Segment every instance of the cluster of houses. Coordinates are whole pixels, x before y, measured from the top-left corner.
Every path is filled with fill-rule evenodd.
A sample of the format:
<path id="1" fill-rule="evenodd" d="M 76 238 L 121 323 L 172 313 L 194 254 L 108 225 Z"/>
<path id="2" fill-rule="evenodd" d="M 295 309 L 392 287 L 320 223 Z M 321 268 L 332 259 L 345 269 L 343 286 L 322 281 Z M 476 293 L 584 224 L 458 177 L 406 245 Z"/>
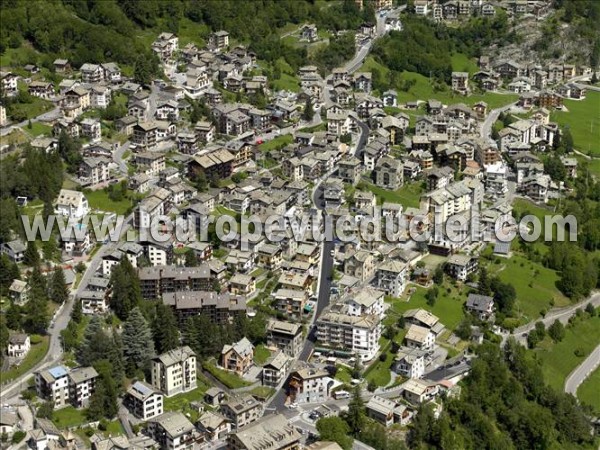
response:
<path id="1" fill-rule="evenodd" d="M 501 8 L 511 15 L 516 16 L 530 15 L 539 16 L 545 13 L 549 7 L 549 2 L 542 0 L 535 1 L 521 0 L 504 0 L 498 1 L 476 0 L 452 0 L 448 1 L 430 0 L 414 0 L 414 14 L 421 16 L 426 16 L 437 22 L 446 21 L 454 21 L 474 16 L 489 17 L 493 17 L 497 14 L 497 9 Z"/>

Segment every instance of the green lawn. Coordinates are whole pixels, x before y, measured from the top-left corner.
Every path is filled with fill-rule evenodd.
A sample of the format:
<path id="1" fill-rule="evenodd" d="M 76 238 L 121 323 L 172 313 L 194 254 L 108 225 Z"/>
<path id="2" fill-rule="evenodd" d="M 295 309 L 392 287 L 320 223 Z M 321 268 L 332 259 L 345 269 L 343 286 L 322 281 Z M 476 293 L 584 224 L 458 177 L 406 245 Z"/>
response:
<path id="1" fill-rule="evenodd" d="M 592 406 L 598 415 L 600 412 L 600 368 L 598 368 L 592 372 L 588 378 L 580 385 L 577 391 L 577 396 L 581 402 Z"/>
<path id="2" fill-rule="evenodd" d="M 30 129 L 27 125 L 25 128 L 28 133 L 34 136 L 45 135 L 50 135 L 53 128 L 49 126 L 39 122 L 32 122 L 31 127 Z"/>
<path id="3" fill-rule="evenodd" d="M 293 136 L 288 134 L 278 136 L 273 139 L 269 141 L 264 142 L 258 146 L 259 150 L 265 152 L 269 151 L 278 150 L 292 143 L 293 143 Z"/>
<path id="4" fill-rule="evenodd" d="M 119 420 L 115 420 L 113 421 L 108 423 L 106 429 L 103 433 L 106 437 L 110 436 L 125 435 L 125 431 L 122 426 L 120 421 Z"/>
<path id="5" fill-rule="evenodd" d="M 113 212 L 120 215 L 124 215 L 132 206 L 131 200 L 126 198 L 120 201 L 116 202 L 110 199 L 108 193 L 103 189 L 97 190 L 85 190 L 84 193 L 92 210 L 99 210 L 107 212 Z"/>
<path id="6" fill-rule="evenodd" d="M 206 370 L 224 385 L 231 389 L 235 389 L 251 385 L 252 384 L 244 380 L 235 374 L 231 372 L 226 371 L 215 366 L 209 363 L 205 363 L 203 366 Z"/>
<path id="7" fill-rule="evenodd" d="M 461 53 L 456 53 L 451 56 L 452 71 L 464 72 L 468 72 L 471 76 L 479 70 L 478 66 L 474 59 L 470 59 L 465 55 Z"/>
<path id="8" fill-rule="evenodd" d="M 42 337 L 34 335 L 31 337 L 32 341 L 31 349 L 30 350 L 20 365 L 0 374 L 3 383 L 17 378 L 32 368 L 43 359 L 48 351 L 49 345 L 49 336 L 45 336 Z M 35 340 L 37 343 L 33 344 Z"/>
<path id="9" fill-rule="evenodd" d="M 433 86 L 429 83 L 429 78 L 417 73 L 404 71 L 400 74 L 399 79 L 403 82 L 409 80 L 414 80 L 415 84 L 407 91 L 396 89 L 398 93 L 398 103 L 402 104 L 410 101 L 436 99 L 445 104 L 464 103 L 468 105 L 473 105 L 480 101 L 485 101 L 491 109 L 516 101 L 519 95 L 513 94 L 500 94 L 488 92 L 480 94 L 474 94 L 467 97 L 453 93 L 449 87 L 442 91 L 434 92 Z M 466 71 L 473 73 L 477 71 L 477 67 L 474 61 L 469 60 L 464 54 L 453 54 L 452 61 L 453 70 L 458 71 Z M 376 61 L 371 55 L 365 61 L 360 71 L 371 71 L 374 69 L 378 70 L 383 79 L 388 79 L 389 69 Z"/>
<path id="10" fill-rule="evenodd" d="M 263 399 L 265 400 L 272 396 L 275 392 L 275 389 L 267 386 L 258 386 L 248 392 L 259 399 Z"/>
<path id="11" fill-rule="evenodd" d="M 422 186 L 420 182 L 406 184 L 394 192 L 369 184 L 366 187 L 377 196 L 378 204 L 385 202 L 399 203 L 406 207 L 413 207 L 418 208 L 420 203 L 420 198 L 423 191 Z"/>
<path id="12" fill-rule="evenodd" d="M 417 286 L 410 285 L 410 288 L 416 287 L 416 291 L 408 298 L 407 294 L 401 298 L 396 298 L 386 297 L 386 301 L 391 302 L 392 306 L 388 311 L 388 316 L 391 312 L 395 313 L 396 318 L 400 317 L 404 312 L 410 309 L 421 308 L 431 312 L 438 317 L 443 324 L 450 330 L 454 330 L 464 317 L 463 305 L 466 300 L 467 291 L 464 287 L 460 290 L 446 283 L 443 288 L 439 290 L 439 296 L 433 307 L 427 304 L 425 296 L 427 289 Z M 449 294 L 447 291 L 448 287 L 452 290 Z"/>
<path id="13" fill-rule="evenodd" d="M 197 381 L 197 388 L 191 391 L 173 396 L 164 398 L 164 411 L 181 411 L 188 406 L 190 402 L 196 401 L 200 401 L 203 399 L 204 395 L 208 388 L 208 385 L 201 380 L 199 378 Z"/>
<path id="14" fill-rule="evenodd" d="M 572 100 L 565 100 L 564 105 L 569 111 L 553 111 L 551 115 L 551 120 L 556 122 L 565 127 L 568 126 L 573 137 L 575 148 L 587 154 L 600 156 L 600 92 L 592 91 L 588 91 L 586 99 L 582 101 Z"/>
<path id="15" fill-rule="evenodd" d="M 375 368 L 367 374 L 366 379 L 368 382 L 373 381 L 377 386 L 382 387 L 387 386 L 391 381 L 391 367 L 394 361 L 394 355 L 387 351 L 386 356 L 386 360 L 383 362 L 378 360 L 375 364 Z"/>
<path id="16" fill-rule="evenodd" d="M 506 267 L 498 273 L 501 280 L 513 285 L 517 294 L 517 298 L 515 308 L 521 319 L 525 323 L 538 318 L 542 309 L 549 310 L 553 301 L 555 307 L 567 306 L 570 302 L 558 289 L 556 286 L 559 277 L 556 271 L 546 268 L 538 263 L 530 261 L 521 255 L 515 254 L 510 259 L 502 261 L 502 265 Z"/>
<path id="17" fill-rule="evenodd" d="M 87 423 L 87 419 L 85 415 L 86 410 L 84 409 L 78 410 L 72 406 L 68 406 L 54 411 L 53 417 L 53 421 L 55 425 L 59 428 L 66 428 L 75 427 Z"/>
<path id="18" fill-rule="evenodd" d="M 542 363 L 542 370 L 544 374 L 546 382 L 556 389 L 562 391 L 567 377 L 585 358 L 600 342 L 600 315 L 595 317 L 578 320 L 573 326 L 567 327 L 564 339 L 560 342 L 555 344 L 548 337 L 540 344 L 540 348 L 535 350 L 537 356 Z M 576 349 L 581 349 L 584 356 L 579 357 L 574 353 Z"/>
<path id="19" fill-rule="evenodd" d="M 270 358 L 271 354 L 271 353 L 265 346 L 261 344 L 256 347 L 254 353 L 254 360 L 257 364 L 262 365 Z"/>
<path id="20" fill-rule="evenodd" d="M 337 366 L 337 371 L 335 377 L 335 378 L 344 383 L 349 384 L 350 384 L 352 377 L 351 371 L 348 367 L 340 365 Z"/>

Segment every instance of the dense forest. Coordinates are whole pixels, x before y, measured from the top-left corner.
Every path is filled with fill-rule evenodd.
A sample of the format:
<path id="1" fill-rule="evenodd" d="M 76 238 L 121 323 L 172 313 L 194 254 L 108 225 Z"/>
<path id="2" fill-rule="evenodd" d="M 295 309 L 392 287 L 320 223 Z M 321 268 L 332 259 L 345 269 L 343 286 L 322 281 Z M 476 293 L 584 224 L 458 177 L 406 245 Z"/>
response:
<path id="1" fill-rule="evenodd" d="M 376 42 L 372 53 L 378 61 L 396 73 L 404 71 L 416 72 L 425 76 L 432 76 L 444 82 L 449 82 L 452 70 L 451 57 L 452 53 L 463 53 L 471 57 L 479 56 L 484 48 L 493 42 L 500 45 L 511 42 L 517 37 L 510 31 L 507 19 L 503 13 L 493 19 L 483 18 L 473 18 L 464 25 L 458 28 L 450 28 L 443 24 L 434 24 L 429 20 L 412 16 L 403 18 L 403 31 L 393 31 Z"/>

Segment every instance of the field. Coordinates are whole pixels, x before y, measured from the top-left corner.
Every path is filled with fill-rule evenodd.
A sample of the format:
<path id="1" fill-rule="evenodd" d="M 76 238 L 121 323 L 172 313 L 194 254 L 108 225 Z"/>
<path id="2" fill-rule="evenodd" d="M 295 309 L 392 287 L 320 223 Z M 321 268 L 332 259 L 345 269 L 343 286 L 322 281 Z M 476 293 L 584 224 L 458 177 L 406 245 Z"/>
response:
<path id="1" fill-rule="evenodd" d="M 17 378 L 32 368 L 42 360 L 48 351 L 49 345 L 49 340 L 48 336 L 39 337 L 33 336 L 31 348 L 27 355 L 21 363 L 20 365 L 0 374 L 3 383 Z M 37 344 L 33 342 L 38 341 Z"/>
<path id="2" fill-rule="evenodd" d="M 254 355 L 254 360 L 257 364 L 261 365 L 265 363 L 270 357 L 271 356 L 271 352 L 263 345 L 259 345 L 255 348 Z"/>
<path id="3" fill-rule="evenodd" d="M 467 72 L 471 75 L 475 73 L 479 70 L 478 66 L 474 59 L 470 59 L 465 55 L 461 53 L 456 53 L 451 56 L 452 71 Z"/>
<path id="4" fill-rule="evenodd" d="M 421 183 L 410 183 L 403 186 L 395 191 L 391 191 L 369 184 L 366 188 L 376 195 L 379 204 L 386 202 L 397 203 L 401 204 L 405 207 L 419 207 L 420 198 L 423 191 Z"/>
<path id="5" fill-rule="evenodd" d="M 571 133 L 574 141 L 574 147 L 584 153 L 591 155 L 600 156 L 600 92 L 592 91 L 588 91 L 586 99 L 582 101 L 572 100 L 565 100 L 564 105 L 569 111 L 553 111 L 551 115 L 551 120 L 556 122 L 565 127 L 569 127 Z"/>
<path id="6" fill-rule="evenodd" d="M 89 203 L 91 209 L 109 212 L 113 212 L 120 215 L 124 215 L 132 207 L 131 200 L 126 198 L 117 202 L 110 199 L 107 192 L 102 189 L 97 190 L 86 190 L 84 193 Z"/>
<path id="7" fill-rule="evenodd" d="M 542 363 L 542 370 L 544 374 L 545 381 L 557 390 L 563 390 L 565 381 L 568 376 L 600 342 L 600 316 L 596 316 L 592 318 L 581 319 L 572 326 L 567 328 L 564 339 L 560 342 L 555 344 L 547 337 L 540 345 L 540 348 L 535 350 L 538 358 Z M 575 349 L 580 349 L 584 356 L 575 356 Z"/>
<path id="8" fill-rule="evenodd" d="M 271 151 L 278 150 L 293 142 L 293 137 L 288 134 L 278 136 L 271 140 L 264 142 L 258 146 L 259 150 L 266 152 Z"/>
<path id="9" fill-rule="evenodd" d="M 164 411 L 182 411 L 186 407 L 193 401 L 202 401 L 205 393 L 208 388 L 208 386 L 199 379 L 197 381 L 198 387 L 191 391 L 173 396 L 164 398 Z"/>
<path id="10" fill-rule="evenodd" d="M 86 410 L 81 409 L 81 410 L 76 409 L 72 406 L 68 406 L 54 411 L 53 416 L 53 421 L 55 425 L 59 428 L 67 428 L 79 426 L 88 422 L 85 416 Z"/>
<path id="11" fill-rule="evenodd" d="M 435 92 L 433 87 L 430 83 L 428 78 L 418 73 L 405 71 L 401 73 L 399 78 L 403 81 L 414 80 L 414 84 L 407 92 L 397 88 L 398 96 L 398 103 L 401 104 L 411 101 L 421 100 L 426 101 L 433 98 L 439 100 L 444 104 L 464 103 L 468 105 L 473 105 L 480 101 L 485 101 L 491 109 L 516 101 L 519 95 L 513 94 L 501 94 L 489 92 L 471 95 L 467 97 L 454 93 L 448 88 L 442 91 Z M 390 69 L 376 62 L 372 57 L 368 57 L 359 71 L 371 71 L 376 68 L 385 80 Z M 466 68 L 470 73 L 474 68 L 473 63 L 465 56 L 461 54 L 455 54 L 452 58 L 453 68 L 462 70 Z"/>
<path id="12" fill-rule="evenodd" d="M 428 305 L 425 296 L 427 289 L 420 287 L 415 287 L 416 291 L 409 297 L 406 293 L 401 299 L 386 297 L 386 301 L 391 302 L 393 306 L 388 310 L 388 314 L 393 311 L 398 318 L 409 309 L 422 308 L 429 311 L 438 317 L 447 329 L 454 330 L 464 317 L 463 309 L 463 305 L 466 299 L 466 289 L 459 290 L 446 284 L 439 291 L 439 296 L 433 307 Z M 450 288 L 450 293 L 446 290 Z"/>
<path id="13" fill-rule="evenodd" d="M 44 135 L 48 135 L 51 134 L 52 129 L 53 128 L 49 126 L 39 122 L 32 122 L 31 126 L 31 130 L 28 126 L 25 126 L 25 128 L 26 132 L 34 136 Z"/>
<path id="14" fill-rule="evenodd" d="M 244 380 L 235 374 L 231 372 L 226 371 L 206 362 L 203 366 L 206 370 L 224 385 L 231 389 L 235 389 L 243 387 L 248 386 L 252 384 Z"/>
<path id="15" fill-rule="evenodd" d="M 597 368 L 579 387 L 577 391 L 577 396 L 581 402 L 592 406 L 598 415 L 600 412 L 600 368 Z"/>
<path id="16" fill-rule="evenodd" d="M 566 306 L 570 304 L 569 300 L 560 292 L 556 286 L 559 277 L 556 271 L 544 267 L 538 263 L 527 260 L 524 256 L 515 255 L 509 259 L 502 261 L 504 268 L 497 273 L 502 281 L 512 284 L 516 290 L 517 296 L 515 307 L 521 318 L 522 322 L 528 322 L 539 317 L 542 310 L 550 310 L 552 300 L 555 307 L 559 307 Z"/>

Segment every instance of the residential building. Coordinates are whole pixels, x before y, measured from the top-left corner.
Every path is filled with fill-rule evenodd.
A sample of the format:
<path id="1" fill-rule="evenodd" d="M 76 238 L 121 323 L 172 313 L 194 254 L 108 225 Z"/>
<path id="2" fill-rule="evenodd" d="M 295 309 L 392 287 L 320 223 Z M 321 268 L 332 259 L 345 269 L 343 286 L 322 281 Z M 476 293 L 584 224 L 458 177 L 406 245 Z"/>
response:
<path id="1" fill-rule="evenodd" d="M 290 357 L 295 358 L 300 352 L 303 346 L 302 327 L 300 324 L 287 322 L 271 319 L 267 325 L 267 331 L 266 338 L 267 346 L 281 350 Z"/>
<path id="2" fill-rule="evenodd" d="M 357 278 L 362 282 L 366 282 L 371 279 L 375 272 L 375 258 L 373 254 L 365 250 L 360 250 L 358 251 L 351 252 L 345 257 L 343 269 L 344 273 Z"/>
<path id="3" fill-rule="evenodd" d="M 379 187 L 390 190 L 395 190 L 401 187 L 403 183 L 404 171 L 403 166 L 401 161 L 390 158 L 386 156 L 378 159 L 374 170 L 375 180 L 375 184 Z"/>
<path id="4" fill-rule="evenodd" d="M 278 387 L 280 383 L 286 379 L 289 370 L 294 360 L 282 351 L 279 351 L 269 358 L 262 368 L 262 384 L 267 386 Z"/>
<path id="5" fill-rule="evenodd" d="M 29 351 L 31 347 L 30 337 L 26 334 L 14 334 L 9 337 L 7 351 L 7 355 L 10 357 L 17 358 L 21 359 L 25 357 Z"/>
<path id="6" fill-rule="evenodd" d="M 418 348 L 404 347 L 400 347 L 396 355 L 393 370 L 397 373 L 405 377 L 418 379 L 422 377 L 424 373 L 427 355 L 427 351 Z"/>
<path id="7" fill-rule="evenodd" d="M 475 294 L 472 293 L 468 295 L 466 306 L 467 310 L 477 316 L 479 320 L 485 321 L 493 319 L 494 315 L 494 301 L 492 297 L 483 295 Z"/>
<path id="8" fill-rule="evenodd" d="M 408 278 L 408 265 L 397 260 L 386 260 L 377 270 L 374 285 L 379 289 L 385 292 L 385 294 L 394 297 L 400 297 L 405 289 Z"/>
<path id="9" fill-rule="evenodd" d="M 231 424 L 225 417 L 217 413 L 210 411 L 206 411 L 201 415 L 196 424 L 201 434 L 204 434 L 204 440 L 208 442 L 215 442 L 226 439 L 231 430 Z"/>
<path id="10" fill-rule="evenodd" d="M 458 280 L 464 282 L 467 280 L 468 276 L 476 271 L 478 267 L 478 259 L 468 255 L 458 254 L 450 256 L 446 264 L 445 269 L 449 275 Z"/>
<path id="11" fill-rule="evenodd" d="M 180 325 L 181 326 L 186 323 L 187 318 L 201 314 L 209 318 L 212 323 L 221 324 L 228 324 L 232 323 L 236 316 L 245 316 L 247 310 L 245 297 L 233 296 L 228 293 L 218 294 L 211 289 L 204 291 L 191 291 L 187 290 L 167 293 L 162 294 L 163 303 L 171 307 L 174 311 Z"/>
<path id="12" fill-rule="evenodd" d="M 222 30 L 212 33 L 209 37 L 208 45 L 218 51 L 220 51 L 229 47 L 229 32 Z"/>
<path id="13" fill-rule="evenodd" d="M 300 319 L 302 315 L 308 297 L 308 293 L 305 289 L 287 288 L 281 288 L 274 292 L 272 295 L 274 299 L 274 305 L 275 309 L 290 319 Z"/>
<path id="14" fill-rule="evenodd" d="M 258 420 L 263 414 L 263 404 L 257 400 L 252 396 L 248 394 L 245 394 L 238 397 L 233 397 L 221 404 L 221 413 L 231 421 L 233 428 L 238 429 Z"/>
<path id="15" fill-rule="evenodd" d="M 422 350 L 428 351 L 432 351 L 435 341 L 435 336 L 433 332 L 429 329 L 418 325 L 411 324 L 408 328 L 404 341 L 406 346 L 410 348 L 416 348 Z"/>
<path id="16" fill-rule="evenodd" d="M 403 390 L 403 394 L 406 400 L 415 405 L 421 404 L 431 400 L 438 394 L 438 385 L 430 384 L 422 380 L 416 379 L 410 379 L 402 385 Z"/>
<path id="17" fill-rule="evenodd" d="M 228 448 L 232 450 L 259 450 L 263 449 L 276 450 L 299 450 L 302 448 L 301 439 L 301 435 L 294 426 L 290 424 L 285 416 L 281 414 L 266 416 L 257 421 L 230 434 L 228 438 Z"/>
<path id="18" fill-rule="evenodd" d="M 221 366 L 227 370 L 232 371 L 240 375 L 245 374 L 254 364 L 253 357 L 254 359 L 254 347 L 250 341 L 245 337 L 232 345 L 225 344 L 221 352 Z"/>
<path id="19" fill-rule="evenodd" d="M 82 367 L 73 369 L 68 373 L 69 383 L 69 395 L 71 404 L 77 408 L 87 407 L 93 394 L 95 391 L 96 381 L 99 375 L 93 367 Z"/>
<path id="20" fill-rule="evenodd" d="M 152 49 L 157 55 L 162 62 L 166 62 L 174 58 L 176 53 L 179 50 L 178 43 L 179 45 L 178 38 L 174 33 L 162 32 L 158 37 L 152 44 Z"/>
<path id="21" fill-rule="evenodd" d="M 469 78 L 469 74 L 466 72 L 452 72 L 452 90 L 464 94 L 468 93 L 469 89 L 469 83 L 468 85 Z"/>
<path id="22" fill-rule="evenodd" d="M 392 400 L 375 395 L 369 399 L 365 406 L 366 414 L 368 417 L 378 422 L 386 427 L 393 425 L 394 423 L 398 423 L 402 425 L 406 425 L 411 415 L 408 411 L 407 406 Z"/>
<path id="23" fill-rule="evenodd" d="M 135 147 L 148 148 L 155 146 L 157 141 L 157 124 L 154 122 L 139 122 L 133 126 L 133 134 L 131 140 Z"/>
<path id="24" fill-rule="evenodd" d="M 164 397 L 163 393 L 143 381 L 137 381 L 128 389 L 124 400 L 124 404 L 131 413 L 137 418 L 143 421 L 146 421 L 162 414 L 163 414 L 163 405 Z"/>
<path id="25" fill-rule="evenodd" d="M 153 438 L 161 449 L 176 450 L 190 450 L 195 448 L 195 442 L 198 438 L 196 430 L 194 426 L 186 417 L 183 413 L 171 411 L 153 418 L 148 422 L 147 429 L 149 436 Z"/>
<path id="26" fill-rule="evenodd" d="M 324 402 L 329 398 L 330 390 L 334 383 L 327 371 L 313 368 L 307 368 L 292 372 L 289 377 L 287 389 L 292 402 L 301 403 L 317 403 Z"/>
<path id="27" fill-rule="evenodd" d="M 110 176 L 109 168 L 110 160 L 105 157 L 84 157 L 80 165 L 78 174 L 80 179 L 84 185 L 94 185 L 108 181 Z"/>
<path id="28" fill-rule="evenodd" d="M 61 189 L 57 199 L 54 204 L 55 208 L 55 213 L 61 215 L 70 217 L 75 219 L 79 219 L 88 214 L 90 210 L 88 202 L 85 196 L 82 192 L 65 189 Z"/>
<path id="29" fill-rule="evenodd" d="M 17 263 L 21 263 L 23 260 L 26 247 L 25 243 L 19 239 L 11 241 L 2 243 L 0 247 L 1 253 L 6 255 L 12 262 Z"/>
<path id="30" fill-rule="evenodd" d="M 184 346 L 172 350 L 156 357 L 152 361 L 152 386 L 161 391 L 168 397 L 179 393 L 191 391 L 197 387 L 196 373 L 196 356 L 189 346 Z"/>

